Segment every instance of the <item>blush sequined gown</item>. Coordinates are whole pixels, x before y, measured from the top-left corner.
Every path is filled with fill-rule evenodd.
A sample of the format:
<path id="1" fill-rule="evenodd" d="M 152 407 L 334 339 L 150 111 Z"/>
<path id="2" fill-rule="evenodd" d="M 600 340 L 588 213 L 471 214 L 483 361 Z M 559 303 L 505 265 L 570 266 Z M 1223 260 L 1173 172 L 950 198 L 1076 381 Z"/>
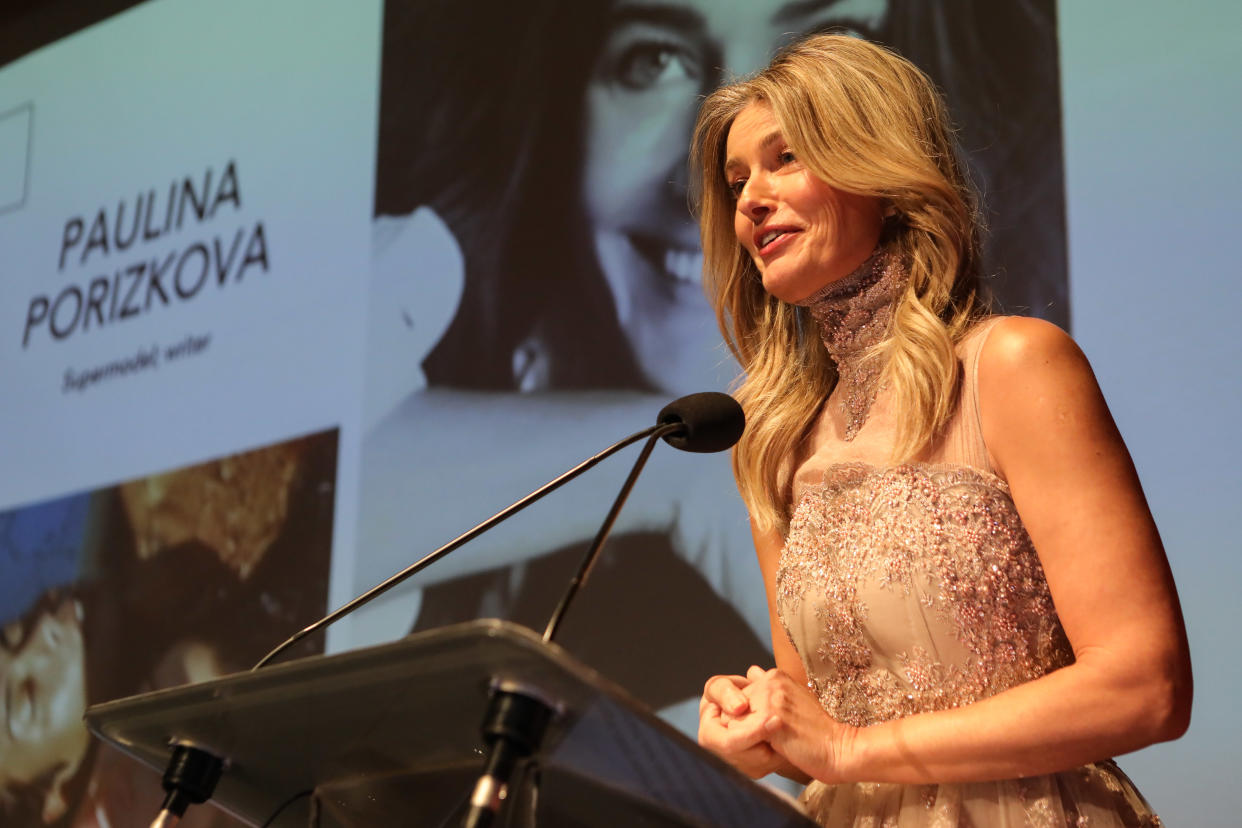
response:
<path id="1" fill-rule="evenodd" d="M 794 512 L 776 576 L 779 615 L 802 660 L 813 691 L 834 720 L 858 726 L 969 704 L 1071 663 L 1075 659 L 1058 619 L 1038 557 L 1018 515 L 1005 481 L 995 473 L 982 437 L 976 390 L 977 356 L 997 318 L 981 321 L 957 347 L 962 368 L 958 406 L 950 423 L 915 462 L 894 466 L 887 463 L 896 424 L 885 389 L 867 388 L 865 372 L 850 358 L 888 328 L 882 261 L 872 278 L 862 275 L 862 307 L 854 296 L 824 319 L 824 296 L 810 309 L 824 327 L 826 344 L 841 368 L 842 380 L 821 410 L 793 479 Z M 1018 826 L 1096 828 L 1161 824 L 1117 765 L 1107 760 L 1054 774 L 990 782 L 918 785 L 859 783 L 830 786 L 814 781 L 802 795 L 809 814 L 822 825 L 884 827 Z M 834 286 L 838 292 L 860 289 L 848 283 Z"/>

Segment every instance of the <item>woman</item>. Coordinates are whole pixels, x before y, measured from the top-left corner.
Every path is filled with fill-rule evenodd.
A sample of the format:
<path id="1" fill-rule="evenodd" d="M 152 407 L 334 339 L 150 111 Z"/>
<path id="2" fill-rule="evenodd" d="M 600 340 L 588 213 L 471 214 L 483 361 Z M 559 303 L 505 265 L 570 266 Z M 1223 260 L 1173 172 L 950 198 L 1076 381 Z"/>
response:
<path id="1" fill-rule="evenodd" d="M 942 103 L 925 75 L 884 48 L 850 38 L 819 35 L 788 50 L 757 76 L 709 95 L 699 116 L 693 146 L 706 270 L 722 329 L 747 375 L 738 392 L 751 426 L 734 454 L 734 471 L 748 508 L 769 604 L 776 667 L 708 679 L 701 702 L 700 741 L 751 776 L 777 772 L 808 783 L 803 800 L 820 824 L 982 825 L 1023 824 L 1156 825 L 1157 818 L 1108 756 L 1181 735 L 1189 721 L 1191 681 L 1186 637 L 1171 575 L 1131 462 L 1083 355 L 1060 329 L 1033 319 L 987 317 L 981 296 L 975 207 Z"/>

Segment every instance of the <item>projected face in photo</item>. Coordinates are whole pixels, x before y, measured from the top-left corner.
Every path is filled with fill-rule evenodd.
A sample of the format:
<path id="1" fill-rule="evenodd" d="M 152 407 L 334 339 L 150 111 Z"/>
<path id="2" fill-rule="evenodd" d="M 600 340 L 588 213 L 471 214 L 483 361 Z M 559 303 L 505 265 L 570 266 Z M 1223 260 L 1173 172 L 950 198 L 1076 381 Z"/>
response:
<path id="1" fill-rule="evenodd" d="M 719 344 L 715 318 L 702 292 L 698 231 L 688 212 L 686 152 L 700 98 L 725 79 L 762 69 L 775 50 L 806 33 L 835 29 L 875 39 L 888 17 L 889 0 L 790 1 L 754 0 L 619 0 L 613 8 L 606 38 L 585 92 L 586 127 L 583 196 L 597 259 L 615 303 L 618 320 L 644 379 L 655 388 L 675 392 L 691 390 L 712 378 L 728 381 L 735 368 Z"/>
<path id="2" fill-rule="evenodd" d="M 89 735 L 81 720 L 87 704 L 80 603 L 68 597 L 47 600 L 24 619 L 4 626 L 0 658 L 0 786 L 0 803 L 23 794 L 43 799 L 38 806 L 45 821 L 56 820 L 67 807 L 61 788 L 75 775 L 89 747 Z"/>

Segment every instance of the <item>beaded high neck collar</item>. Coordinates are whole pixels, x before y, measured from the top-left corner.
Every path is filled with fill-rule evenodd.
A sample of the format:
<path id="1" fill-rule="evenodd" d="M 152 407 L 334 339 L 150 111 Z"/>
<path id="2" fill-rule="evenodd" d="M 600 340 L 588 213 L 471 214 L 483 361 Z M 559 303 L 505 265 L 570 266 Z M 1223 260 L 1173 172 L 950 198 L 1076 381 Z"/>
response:
<path id="1" fill-rule="evenodd" d="M 865 423 L 879 389 L 879 379 L 882 366 L 876 358 L 870 358 L 870 349 L 888 336 L 894 308 L 908 283 L 908 271 L 899 255 L 882 246 L 854 272 L 829 284 L 798 304 L 806 308 L 819 327 L 821 340 L 838 369 L 838 383 L 832 395 L 845 418 L 844 440 L 852 440 Z"/>

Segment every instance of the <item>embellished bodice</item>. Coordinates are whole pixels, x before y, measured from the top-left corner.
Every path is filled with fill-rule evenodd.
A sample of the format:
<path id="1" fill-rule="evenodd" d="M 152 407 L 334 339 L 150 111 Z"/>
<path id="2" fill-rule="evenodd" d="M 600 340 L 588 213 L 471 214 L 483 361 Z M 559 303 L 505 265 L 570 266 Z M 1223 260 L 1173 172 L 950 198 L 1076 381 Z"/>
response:
<path id="1" fill-rule="evenodd" d="M 811 686 L 828 712 L 839 721 L 861 726 L 916 713 L 969 704 L 1072 662 L 1073 656 L 1057 616 L 1040 563 L 1006 485 L 990 466 L 978 423 L 974 360 L 991 324 L 985 321 L 958 347 L 963 366 L 957 413 L 919 461 L 893 466 L 883 461 L 896 425 L 884 388 L 880 389 L 864 426 L 851 439 L 845 439 L 845 415 L 828 400 L 810 437 L 810 450 L 793 477 L 795 507 L 777 574 L 778 613 L 804 664 Z"/>
<path id="2" fill-rule="evenodd" d="M 780 618 L 801 656 L 811 685 L 826 710 L 838 721 L 861 726 L 916 713 L 962 706 L 1032 679 L 1073 661 L 1037 557 L 1004 482 L 988 472 L 961 465 L 920 463 L 886 467 L 846 462 L 829 468 L 821 484 L 806 489 L 792 520 L 777 578 Z"/>

